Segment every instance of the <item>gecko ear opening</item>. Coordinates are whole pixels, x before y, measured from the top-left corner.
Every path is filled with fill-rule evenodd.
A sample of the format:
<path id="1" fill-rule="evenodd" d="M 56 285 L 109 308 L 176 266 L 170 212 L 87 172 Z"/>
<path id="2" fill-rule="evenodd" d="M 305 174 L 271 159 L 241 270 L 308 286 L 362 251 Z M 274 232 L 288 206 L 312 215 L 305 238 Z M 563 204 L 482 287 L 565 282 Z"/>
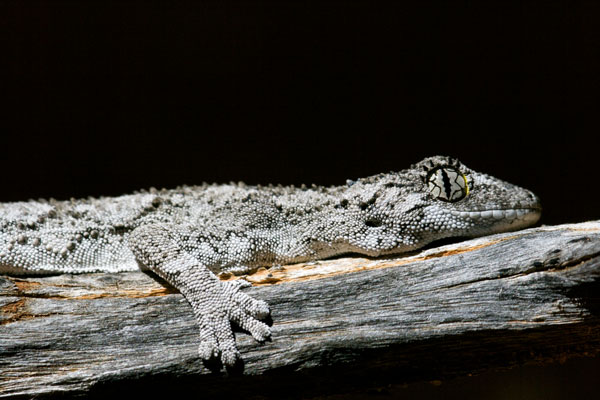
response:
<path id="1" fill-rule="evenodd" d="M 452 166 L 439 166 L 429 171 L 426 180 L 429 191 L 436 199 L 448 202 L 456 202 L 461 200 L 469 194 L 470 190 L 470 183 L 465 175 L 461 173 L 458 169 Z"/>

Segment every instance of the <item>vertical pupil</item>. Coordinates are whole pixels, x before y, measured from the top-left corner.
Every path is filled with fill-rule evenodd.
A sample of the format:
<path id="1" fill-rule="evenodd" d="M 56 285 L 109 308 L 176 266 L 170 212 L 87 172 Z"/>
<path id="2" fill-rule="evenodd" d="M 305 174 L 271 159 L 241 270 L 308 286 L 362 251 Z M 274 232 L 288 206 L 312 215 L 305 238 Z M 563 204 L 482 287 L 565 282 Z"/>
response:
<path id="1" fill-rule="evenodd" d="M 440 169 L 442 175 L 442 179 L 447 200 L 451 200 L 452 199 L 451 194 L 452 196 L 452 190 L 451 186 L 450 179 L 445 169 Z"/>

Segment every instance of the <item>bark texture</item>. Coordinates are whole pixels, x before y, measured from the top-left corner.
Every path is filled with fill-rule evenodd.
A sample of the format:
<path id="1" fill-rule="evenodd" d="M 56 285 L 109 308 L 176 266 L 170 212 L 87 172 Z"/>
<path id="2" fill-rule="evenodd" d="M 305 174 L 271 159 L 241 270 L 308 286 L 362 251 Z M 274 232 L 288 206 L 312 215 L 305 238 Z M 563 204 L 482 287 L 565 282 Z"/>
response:
<path id="1" fill-rule="evenodd" d="M 178 292 L 145 273 L 66 275 L 28 278 L 0 277 L 0 397 L 29 397 L 35 395 L 92 394 L 110 390 L 192 385 L 207 396 L 243 393 L 306 396 L 347 387 L 440 379 L 535 361 L 563 360 L 576 355 L 597 355 L 600 347 L 600 221 L 577 224 L 543 227 L 450 244 L 391 259 L 344 258 L 259 271 L 248 278 L 255 285 L 246 292 L 271 304 L 274 341 L 260 345 L 245 333 L 236 334 L 238 345 L 246 363 L 242 368 L 219 374 L 216 366 L 205 366 L 197 357 L 197 329 L 190 307 Z"/>

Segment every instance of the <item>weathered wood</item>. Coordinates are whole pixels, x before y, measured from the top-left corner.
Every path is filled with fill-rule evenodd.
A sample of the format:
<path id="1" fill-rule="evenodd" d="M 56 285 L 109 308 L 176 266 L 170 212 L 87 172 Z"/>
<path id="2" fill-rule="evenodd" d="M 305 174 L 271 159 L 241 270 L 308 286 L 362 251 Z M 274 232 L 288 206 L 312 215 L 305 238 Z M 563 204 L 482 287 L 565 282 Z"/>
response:
<path id="1" fill-rule="evenodd" d="M 210 372 L 197 358 L 197 332 L 190 308 L 179 293 L 142 273 L 72 275 L 32 278 L 0 277 L 0 397 L 41 394 L 78 393 L 124 385 L 157 385 L 166 380 L 192 384 L 205 394 L 241 390 L 263 391 L 292 390 L 307 394 L 326 379 L 330 388 L 338 377 L 357 377 L 352 384 L 381 381 L 403 382 L 443 378 L 531 361 L 563 359 L 574 355 L 597 354 L 600 349 L 600 297 L 600 221 L 586 223 L 537 228 L 446 245 L 393 259 L 346 258 L 259 272 L 248 278 L 256 286 L 247 290 L 253 296 L 268 301 L 272 309 L 273 341 L 262 345 L 243 333 L 236 337 L 246 365 L 243 373 L 232 371 L 226 377 Z"/>

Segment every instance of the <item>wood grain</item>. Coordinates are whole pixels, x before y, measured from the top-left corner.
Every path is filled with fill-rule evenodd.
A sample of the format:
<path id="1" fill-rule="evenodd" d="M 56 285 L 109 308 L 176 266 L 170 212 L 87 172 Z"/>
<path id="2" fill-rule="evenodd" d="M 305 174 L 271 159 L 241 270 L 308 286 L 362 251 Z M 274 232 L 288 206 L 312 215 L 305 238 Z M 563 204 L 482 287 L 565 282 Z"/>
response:
<path id="1" fill-rule="evenodd" d="M 236 337 L 246 365 L 223 374 L 205 366 L 197 357 L 197 331 L 190 307 L 177 291 L 145 273 L 97 274 L 23 278 L 0 277 L 0 397 L 92 393 L 109 388 L 162 385 L 168 381 L 201 387 L 204 394 L 236 393 L 241 390 L 262 393 L 293 390 L 307 396 L 325 383 L 331 391 L 342 381 L 355 385 L 440 379 L 535 361 L 563 360 L 576 355 L 595 355 L 600 349 L 600 298 L 600 221 L 536 228 L 436 247 L 394 259 L 345 258 L 259 271 L 246 278 L 255 285 L 246 292 L 272 305 L 273 341 L 261 345 L 243 332 Z"/>

